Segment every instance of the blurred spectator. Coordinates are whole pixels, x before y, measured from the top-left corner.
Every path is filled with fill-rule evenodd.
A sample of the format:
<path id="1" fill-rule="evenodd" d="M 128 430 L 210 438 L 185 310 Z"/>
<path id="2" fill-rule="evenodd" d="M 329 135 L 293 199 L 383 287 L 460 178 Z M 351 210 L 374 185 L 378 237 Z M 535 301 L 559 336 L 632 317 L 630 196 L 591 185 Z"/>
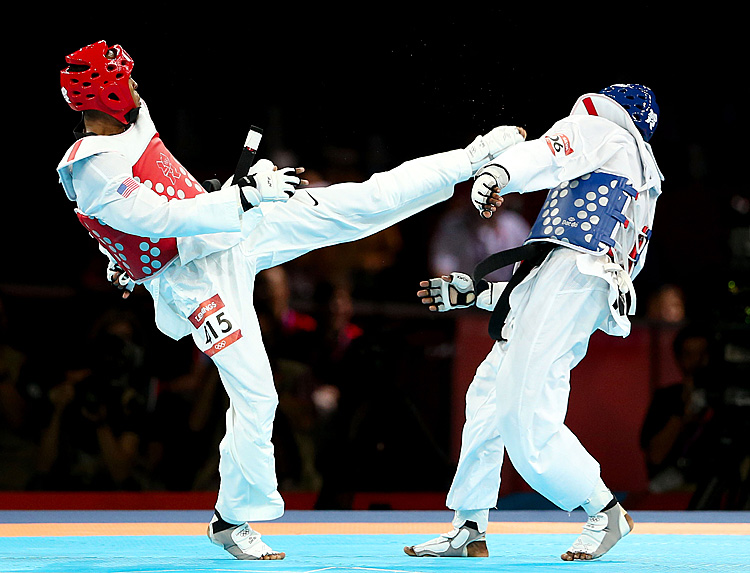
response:
<path id="1" fill-rule="evenodd" d="M 190 339 L 186 338 L 180 341 L 160 340 L 156 359 L 151 369 L 156 387 L 153 409 L 149 416 L 148 428 L 144 435 L 149 480 L 152 488 L 183 491 L 199 488 L 212 489 L 218 486 L 217 458 L 219 442 L 224 432 L 224 415 L 228 405 L 228 401 L 219 380 L 218 372 L 210 359 L 196 349 Z M 204 463 L 208 459 L 212 460 L 210 467 Z"/>
<path id="2" fill-rule="evenodd" d="M 312 316 L 293 308 L 291 304 L 291 292 L 286 267 L 280 266 L 264 270 L 257 275 L 255 288 L 254 301 L 260 324 L 264 344 L 271 364 L 279 400 L 273 432 L 277 479 L 281 490 L 316 489 L 318 479 L 313 465 L 315 446 L 312 434 L 315 423 L 315 411 L 311 396 L 316 383 L 309 361 L 312 352 L 317 322 Z"/>
<path id="3" fill-rule="evenodd" d="M 529 235 L 530 225 L 518 211 L 521 199 L 518 194 L 510 194 L 504 197 L 505 201 L 503 206 L 491 220 L 484 220 L 479 217 L 476 210 L 464 193 L 456 193 L 449 201 L 449 209 L 439 220 L 429 247 L 429 265 L 432 276 L 447 275 L 455 271 L 471 274 L 477 263 L 492 254 L 521 245 Z M 509 281 L 513 268 L 509 266 L 488 275 L 488 279 L 494 281 Z"/>
<path id="4" fill-rule="evenodd" d="M 321 281 L 316 288 L 314 300 L 317 311 L 315 320 L 316 324 L 314 346 L 314 351 L 309 358 L 314 365 L 317 378 L 324 384 L 336 385 L 337 373 L 333 370 L 341 364 L 348 349 L 353 341 L 363 335 L 363 329 L 352 321 L 354 310 L 351 289 L 348 281 Z"/>
<path id="5" fill-rule="evenodd" d="M 317 471 L 321 466 L 319 459 L 322 447 L 332 439 L 329 433 L 339 431 L 335 424 L 342 398 L 342 389 L 346 392 L 349 373 L 347 366 L 347 358 L 351 348 L 364 334 L 364 329 L 352 321 L 354 310 L 350 284 L 346 281 L 331 282 L 325 281 L 317 285 L 314 299 L 317 311 L 316 316 L 317 325 L 314 349 L 310 356 L 316 381 L 312 394 L 316 420 L 315 429 L 316 459 L 312 461 Z"/>
<path id="6" fill-rule="evenodd" d="M 682 374 L 681 380 L 655 391 L 642 428 L 641 446 L 645 454 L 649 481 L 649 490 L 654 493 L 694 488 L 699 478 L 699 472 L 705 463 L 706 445 L 706 428 L 714 412 L 708 403 L 706 385 L 709 381 L 706 375 L 709 364 L 709 334 L 704 328 L 690 325 L 680 330 L 673 343 L 674 356 Z"/>
<path id="7" fill-rule="evenodd" d="M 666 323 L 679 323 L 685 320 L 686 311 L 685 304 L 685 297 L 682 288 L 674 284 L 667 284 L 662 286 L 649 297 L 647 307 L 646 318 L 657 322 Z"/>
<path id="8" fill-rule="evenodd" d="M 291 293 L 289 279 L 286 268 L 282 266 L 265 269 L 257 275 L 254 296 L 254 300 L 261 327 L 264 343 L 271 359 L 272 363 L 280 358 L 298 359 L 306 353 L 305 349 L 311 338 L 317 326 L 315 319 L 308 314 L 295 309 L 290 305 Z"/>
<path id="9" fill-rule="evenodd" d="M 25 409 L 23 398 L 18 390 L 17 385 L 21 370 L 26 359 L 25 354 L 13 346 L 9 335 L 7 317 L 2 299 L 0 299 L 0 429 L 18 430 L 22 426 Z"/>
<path id="10" fill-rule="evenodd" d="M 19 489 L 24 487 L 32 470 L 35 451 L 35 446 L 28 433 L 27 415 L 28 403 L 19 383 L 21 372 L 28 357 L 13 345 L 8 328 L 8 323 L 3 300 L 0 298 L 0 465 L 3 469 L 0 473 L 0 489 Z"/>
<path id="11" fill-rule="evenodd" d="M 424 348 L 409 340 L 413 333 L 401 323 L 369 329 L 352 341 L 341 364 L 340 395 L 337 406 L 321 429 L 316 465 L 321 476 L 322 483 L 315 509 L 351 509 L 355 493 L 365 491 L 436 491 L 449 485 L 454 467 L 420 411 L 421 404 L 411 395 L 419 393 L 417 380 L 427 375 L 425 382 L 437 393 L 440 386 L 439 376 L 432 377 L 423 354 Z"/>
<path id="12" fill-rule="evenodd" d="M 745 290 L 733 304 L 724 306 L 718 300 L 712 301 L 712 305 L 729 312 L 715 322 L 708 370 L 705 385 L 698 378 L 697 385 L 705 389 L 707 401 L 713 413 L 706 425 L 704 433 L 705 454 L 701 459 L 703 471 L 699 474 L 696 490 L 687 509 L 700 510 L 750 510 L 750 504 L 750 392 L 750 324 L 747 319 L 750 302 L 750 291 Z M 738 308 L 734 305 L 742 300 L 745 304 Z"/>
<path id="13" fill-rule="evenodd" d="M 140 489 L 142 485 L 140 474 L 140 448 L 145 412 L 145 390 L 147 386 L 143 361 L 144 351 L 138 339 L 138 324 L 129 314 L 114 312 L 105 316 L 94 328 L 90 339 L 78 345 L 79 352 L 68 351 L 62 369 L 50 368 L 33 369 L 30 374 L 42 392 L 37 405 L 42 409 L 37 413 L 41 427 L 36 473 L 29 483 L 29 489 L 82 490 Z"/>

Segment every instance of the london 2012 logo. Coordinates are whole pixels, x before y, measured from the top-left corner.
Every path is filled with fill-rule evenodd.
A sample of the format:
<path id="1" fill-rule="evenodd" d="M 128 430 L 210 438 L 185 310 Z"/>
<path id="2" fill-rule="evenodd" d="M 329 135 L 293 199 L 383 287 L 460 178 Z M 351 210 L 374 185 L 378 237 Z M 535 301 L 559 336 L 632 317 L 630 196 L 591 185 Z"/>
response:
<path id="1" fill-rule="evenodd" d="M 181 178 L 179 171 L 173 164 L 169 156 L 163 153 L 160 154 L 160 159 L 155 162 L 165 176 L 170 180 L 173 185 L 176 181 Z"/>

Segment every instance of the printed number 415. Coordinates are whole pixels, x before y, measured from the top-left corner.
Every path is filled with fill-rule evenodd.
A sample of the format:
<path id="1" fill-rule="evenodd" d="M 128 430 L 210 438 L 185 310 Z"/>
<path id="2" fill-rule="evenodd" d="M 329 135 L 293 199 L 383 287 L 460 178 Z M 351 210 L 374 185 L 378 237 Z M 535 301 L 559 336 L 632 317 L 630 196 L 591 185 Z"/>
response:
<path id="1" fill-rule="evenodd" d="M 215 341 L 232 330 L 233 327 L 231 322 L 224 316 L 225 312 L 220 312 L 213 316 L 207 318 L 204 324 L 204 332 L 206 336 L 205 344 L 210 345 Z M 217 329 L 221 334 L 221 335 L 217 333 Z M 212 324 L 213 321 L 216 325 Z"/>

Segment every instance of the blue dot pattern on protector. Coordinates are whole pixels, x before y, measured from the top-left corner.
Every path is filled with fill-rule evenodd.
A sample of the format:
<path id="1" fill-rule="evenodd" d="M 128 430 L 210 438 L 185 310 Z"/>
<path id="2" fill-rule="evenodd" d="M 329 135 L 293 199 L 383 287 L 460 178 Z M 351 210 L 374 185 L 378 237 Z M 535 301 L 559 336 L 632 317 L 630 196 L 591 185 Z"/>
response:
<path id="1" fill-rule="evenodd" d="M 627 219 L 623 212 L 629 200 L 637 198 L 637 193 L 627 178 L 603 172 L 594 172 L 573 180 L 564 182 L 550 190 L 543 206 L 531 230 L 526 242 L 543 241 L 554 242 L 582 250 L 602 254 L 607 252 L 615 243 L 613 237 L 619 224 L 626 224 Z"/>

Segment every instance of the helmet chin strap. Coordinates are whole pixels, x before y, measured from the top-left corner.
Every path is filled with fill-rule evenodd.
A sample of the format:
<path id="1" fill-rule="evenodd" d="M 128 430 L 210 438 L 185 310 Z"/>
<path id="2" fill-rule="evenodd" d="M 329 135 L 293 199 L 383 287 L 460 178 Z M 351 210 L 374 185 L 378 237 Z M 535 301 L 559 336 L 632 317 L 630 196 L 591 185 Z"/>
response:
<path id="1" fill-rule="evenodd" d="M 140 106 L 136 107 L 135 107 L 124 115 L 127 122 L 128 126 L 136 122 L 140 111 Z"/>
<path id="2" fill-rule="evenodd" d="M 76 141 L 90 135 L 95 135 L 87 132 L 85 130 L 84 114 L 82 112 L 81 117 L 79 122 L 75 127 L 73 131 L 73 136 Z"/>

